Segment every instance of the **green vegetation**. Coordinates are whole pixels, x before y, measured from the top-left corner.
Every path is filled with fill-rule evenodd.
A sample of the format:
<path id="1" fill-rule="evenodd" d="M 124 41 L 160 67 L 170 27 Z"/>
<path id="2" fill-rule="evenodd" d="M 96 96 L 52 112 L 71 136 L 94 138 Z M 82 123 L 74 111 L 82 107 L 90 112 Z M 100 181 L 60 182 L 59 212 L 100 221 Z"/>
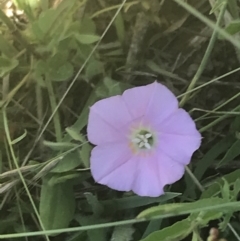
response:
<path id="1" fill-rule="evenodd" d="M 0 107 L 0 240 L 38 241 L 42 240 L 67 241 L 139 241 L 170 241 L 187 240 L 198 241 L 207 240 L 210 228 L 217 227 L 221 236 L 230 241 L 240 240 L 239 210 L 240 174 L 240 81 L 240 2 L 236 0 L 203 0 L 195 1 L 173 0 L 75 0 L 18 0 L 8 1 L 0 0 Z M 98 100 L 121 93 L 130 87 L 148 84 L 156 79 L 167 86 L 178 96 L 180 103 L 193 117 L 203 137 L 202 147 L 195 154 L 191 163 L 187 168 L 184 178 L 167 189 L 165 195 L 157 198 L 139 197 L 131 193 L 120 193 L 95 183 L 91 177 L 89 163 L 92 146 L 87 140 L 86 131 L 89 107 Z"/>

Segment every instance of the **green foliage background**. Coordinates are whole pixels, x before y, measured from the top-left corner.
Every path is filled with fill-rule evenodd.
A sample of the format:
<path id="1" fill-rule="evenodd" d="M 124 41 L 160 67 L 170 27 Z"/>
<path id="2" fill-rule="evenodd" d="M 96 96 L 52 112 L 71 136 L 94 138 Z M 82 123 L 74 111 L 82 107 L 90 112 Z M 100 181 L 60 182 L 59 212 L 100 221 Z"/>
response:
<path id="1" fill-rule="evenodd" d="M 239 214 L 240 168 L 239 164 L 240 148 L 240 125 L 239 106 L 240 86 L 239 82 L 240 42 L 239 0 L 204 0 L 198 1 L 168 0 L 134 0 L 130 1 L 104 0 L 22 0 L 6 1 L 2 0 L 0 4 L 0 108 L 0 239 L 7 240 L 122 241 L 170 241 L 185 240 L 200 241 L 204 240 L 218 241 L 207 235 L 211 227 L 217 227 L 221 232 L 220 236 L 232 240 L 240 240 Z M 184 178 L 170 187 L 166 187 L 166 194 L 157 198 L 139 197 L 131 193 L 120 193 L 94 183 L 89 170 L 89 162 L 92 146 L 86 138 L 86 129 L 89 107 L 99 99 L 119 94 L 130 87 L 148 84 L 156 79 L 170 88 L 178 97 L 181 105 L 190 112 L 203 136 L 202 148 L 196 152 Z"/>

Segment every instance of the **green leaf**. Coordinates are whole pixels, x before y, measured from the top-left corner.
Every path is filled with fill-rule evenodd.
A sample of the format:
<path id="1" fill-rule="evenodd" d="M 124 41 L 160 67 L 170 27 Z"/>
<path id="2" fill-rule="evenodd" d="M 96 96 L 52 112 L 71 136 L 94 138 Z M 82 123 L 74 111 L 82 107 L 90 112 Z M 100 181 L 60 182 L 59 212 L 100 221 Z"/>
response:
<path id="1" fill-rule="evenodd" d="M 87 232 L 88 236 L 88 240 L 91 241 L 106 241 L 107 239 L 107 228 L 101 228 L 103 229 L 88 230 Z M 101 218 L 96 218 L 94 215 L 90 216 L 77 215 L 76 218 L 76 219 L 80 224 L 80 225 L 84 226 L 89 225 L 93 225 L 97 223 L 106 223 L 108 220 Z"/>
<path id="2" fill-rule="evenodd" d="M 202 178 L 204 174 L 208 169 L 222 153 L 226 152 L 232 144 L 234 142 L 235 138 L 231 135 L 222 139 L 213 146 L 210 149 L 196 165 L 196 167 L 193 173 L 194 173 L 195 177 L 200 181 Z M 183 196 L 186 196 L 195 197 L 195 189 L 194 189 L 190 186 L 192 185 L 191 181 L 186 181 L 187 188 L 186 189 Z M 186 179 L 189 180 L 188 176 L 186 176 Z"/>
<path id="3" fill-rule="evenodd" d="M 42 11 L 46 11 L 49 7 L 49 0 L 40 0 L 40 3 Z"/>
<path id="4" fill-rule="evenodd" d="M 17 59 L 11 59 L 3 57 L 0 57 L 0 77 L 2 77 L 9 73 L 12 70 L 16 67 L 17 67 L 19 62 L 18 61 Z"/>
<path id="5" fill-rule="evenodd" d="M 145 7 L 146 10 L 150 10 L 151 8 L 151 3 L 150 5 L 149 1 L 143 0 L 141 3 L 144 9 Z"/>
<path id="6" fill-rule="evenodd" d="M 79 155 L 78 151 L 74 151 L 74 152 L 68 154 L 64 156 L 62 160 L 60 160 L 56 167 L 50 172 L 59 173 L 66 172 L 72 170 L 78 166 L 81 165 L 81 159 Z"/>
<path id="7" fill-rule="evenodd" d="M 211 148 L 203 157 L 197 164 L 195 170 L 194 169 L 194 174 L 198 180 L 201 180 L 203 176 L 206 171 L 220 155 L 228 150 L 230 146 L 231 146 L 235 139 L 233 136 L 228 136 L 222 139 L 213 146 Z"/>
<path id="8" fill-rule="evenodd" d="M 236 140 L 233 145 L 229 148 L 225 155 L 220 162 L 219 161 L 218 167 L 222 166 L 233 160 L 235 160 L 233 159 L 240 155 L 240 140 Z"/>
<path id="9" fill-rule="evenodd" d="M 48 67 L 47 63 L 42 60 L 41 60 L 37 62 L 36 63 L 34 67 L 34 73 L 33 73 L 35 80 L 36 78 L 37 84 L 38 84 L 42 87 L 46 87 L 45 81 L 45 77 L 46 71 L 48 68 Z"/>
<path id="10" fill-rule="evenodd" d="M 52 149 L 52 150 L 59 151 L 66 151 L 78 146 L 79 145 L 69 142 L 57 142 L 43 141 L 43 144 L 48 147 Z"/>
<path id="11" fill-rule="evenodd" d="M 47 75 L 50 80 L 59 81 L 63 81 L 68 79 L 72 77 L 74 69 L 73 68 L 72 64 L 69 62 L 68 57 L 69 53 L 66 51 L 60 51 L 62 52 L 58 52 L 49 59 L 45 65 L 45 69 L 43 69 L 44 64 L 39 61 L 39 67 L 37 66 L 42 73 L 42 74 Z"/>
<path id="12" fill-rule="evenodd" d="M 38 23 L 39 22 L 33 22 L 31 26 L 31 31 L 35 37 L 36 39 L 41 40 L 44 38 L 44 33 L 41 29 Z"/>
<path id="13" fill-rule="evenodd" d="M 81 34 L 75 33 L 75 37 L 80 43 L 85 44 L 91 44 L 96 42 L 99 41 L 100 37 L 96 35 L 90 34 Z"/>
<path id="14" fill-rule="evenodd" d="M 66 131 L 73 140 L 81 142 L 86 142 L 86 141 L 85 137 L 81 134 L 80 133 L 76 128 L 72 127 L 68 127 L 65 129 Z"/>
<path id="15" fill-rule="evenodd" d="M 68 228 L 69 222 L 73 219 L 75 208 L 75 198 L 72 185 L 68 182 L 57 184 L 53 186 L 49 185 L 48 180 L 44 179 L 41 189 L 40 200 L 40 205 L 39 210 L 41 219 L 43 223 L 45 229 L 55 229 Z"/>
<path id="16" fill-rule="evenodd" d="M 240 190 L 240 179 L 238 179 L 234 182 L 233 195 L 234 200 L 237 200 Z"/>
<path id="17" fill-rule="evenodd" d="M 233 172 L 223 176 L 223 177 L 217 179 L 202 193 L 201 198 L 208 198 L 217 195 L 221 192 L 222 187 L 224 183 L 223 178 L 231 185 L 240 177 L 240 170 L 237 170 Z"/>
<path id="18" fill-rule="evenodd" d="M 42 33 L 42 38 L 46 36 L 46 34 L 50 33 L 52 31 L 56 31 L 55 25 L 59 25 L 60 22 L 62 17 L 65 16 L 69 9 L 70 9 L 76 4 L 76 0 L 69 0 L 67 1 L 61 1 L 55 9 L 48 9 L 40 14 L 40 15 L 36 24 L 37 24 L 39 29 Z"/>
<path id="19" fill-rule="evenodd" d="M 221 8 L 224 3 L 225 5 L 225 0 L 219 0 L 212 2 L 214 3 L 212 8 L 210 12 L 210 14 L 214 13 L 215 12 Z"/>
<path id="20" fill-rule="evenodd" d="M 97 97 L 95 91 L 92 91 L 92 92 L 89 97 L 80 115 L 77 120 L 73 125 L 72 128 L 76 129 L 77 130 L 81 131 L 87 123 L 89 110 L 89 107 L 94 104 L 97 99 Z M 67 137 L 67 134 L 64 138 L 65 142 L 66 141 L 72 140 L 71 139 L 69 135 Z"/>
<path id="21" fill-rule="evenodd" d="M 98 86 L 98 88 L 96 88 L 96 95 L 101 98 L 104 98 L 112 96 L 121 94 L 123 91 L 123 90 L 120 85 L 120 83 L 114 80 L 109 77 L 105 77 L 103 81 L 102 85 Z"/>
<path id="22" fill-rule="evenodd" d="M 44 53 L 55 52 L 61 41 L 68 38 L 73 34 L 70 32 L 68 32 L 74 14 L 77 10 L 78 6 L 73 9 L 74 4 L 79 5 L 82 3 L 77 4 L 75 0 L 70 0 L 68 1 L 62 1 L 53 9 L 45 9 L 41 14 L 37 21 L 33 22 L 31 26 L 32 32 L 35 37 L 35 41 L 38 40 L 41 44 L 43 43 L 45 44 L 37 47 L 38 51 Z M 61 20 L 64 19 L 64 21 Z"/>
<path id="23" fill-rule="evenodd" d="M 185 219 L 183 220 L 178 222 L 169 227 L 163 229 L 159 231 L 157 231 L 151 234 L 145 238 L 140 241 L 173 241 L 182 240 L 191 233 L 194 227 L 189 219 Z"/>
<path id="24" fill-rule="evenodd" d="M 235 20 L 231 22 L 225 29 L 225 32 L 226 30 L 229 34 L 233 35 L 239 32 L 240 32 L 240 20 Z"/>
<path id="25" fill-rule="evenodd" d="M 20 136 L 11 141 L 11 144 L 14 145 L 21 141 L 22 140 L 27 136 L 27 130 L 25 129 L 23 134 Z"/>
<path id="26" fill-rule="evenodd" d="M 96 196 L 91 193 L 85 193 L 85 196 L 89 205 L 91 206 L 92 210 L 93 213 L 95 217 L 99 217 L 103 212 L 104 210 L 103 206 L 99 201 Z"/>
<path id="27" fill-rule="evenodd" d="M 44 166 L 39 172 L 39 169 L 36 175 L 35 175 L 33 179 L 36 180 L 37 180 L 44 177 L 52 170 L 56 167 L 60 160 L 62 160 L 62 156 L 61 156 L 54 158 L 51 160 L 45 165 Z"/>
<path id="28" fill-rule="evenodd" d="M 120 85 L 120 83 L 108 77 L 105 77 L 103 81 L 104 83 L 104 84 L 108 90 L 108 96 L 113 96 L 122 94 L 123 91 Z"/>
<path id="29" fill-rule="evenodd" d="M 118 38 L 121 43 L 123 43 L 125 38 L 125 30 L 123 17 L 121 11 L 117 16 L 114 22 L 114 23 L 116 30 Z"/>
<path id="30" fill-rule="evenodd" d="M 49 58 L 47 62 L 49 69 L 53 69 L 52 70 L 59 68 L 59 66 L 61 66 L 68 62 L 68 60 L 69 52 L 65 50 L 66 51 L 59 51 Z"/>
<path id="31" fill-rule="evenodd" d="M 55 71 L 52 70 L 49 74 L 49 78 L 54 81 L 63 81 L 67 80 L 73 76 L 74 70 L 73 65 L 70 63 L 65 63 L 64 65 L 60 66 L 56 69 L 55 70 Z"/>
<path id="32" fill-rule="evenodd" d="M 94 60 L 90 61 L 86 67 L 86 71 L 85 74 L 87 79 L 90 80 L 95 76 L 104 72 L 104 66 L 103 62 L 97 60 Z"/>
<path id="33" fill-rule="evenodd" d="M 228 5 L 229 11 L 232 16 L 234 19 L 238 19 L 239 18 L 238 5 L 236 0 L 228 0 Z"/>
<path id="34" fill-rule="evenodd" d="M 112 207 L 117 210 L 131 209 L 133 208 L 140 207 L 148 205 L 155 203 L 162 203 L 172 199 L 182 194 L 178 193 L 165 193 L 165 194 L 159 197 L 154 198 L 146 197 L 134 196 L 126 197 L 118 199 L 114 199 L 105 201 L 102 201 L 102 203 L 108 210 L 111 206 Z"/>
<path id="35" fill-rule="evenodd" d="M 162 219 L 158 219 L 156 220 L 151 220 L 148 225 L 142 237 L 142 239 L 146 238 L 147 236 L 160 229 L 161 225 L 163 220 Z"/>
<path id="36" fill-rule="evenodd" d="M 79 177 L 80 175 L 80 173 L 69 173 L 65 174 L 62 173 L 58 174 L 54 174 L 54 176 L 50 178 L 48 184 L 51 186 L 53 186 L 60 183 L 65 183 L 66 181 L 74 179 Z"/>
<path id="37" fill-rule="evenodd" d="M 80 151 L 79 151 L 82 162 L 83 163 L 85 168 L 89 168 L 90 166 L 90 155 L 93 148 L 89 143 L 87 143 L 83 145 Z"/>
<path id="38" fill-rule="evenodd" d="M 58 14 L 56 10 L 54 9 L 47 9 L 47 10 L 41 13 L 38 19 L 38 25 L 40 30 L 43 34 L 44 35 L 49 31 L 56 20 L 58 16 Z"/>
<path id="39" fill-rule="evenodd" d="M 230 126 L 230 132 L 235 133 L 240 131 L 240 115 L 239 115 L 235 117 Z"/>
<path id="40" fill-rule="evenodd" d="M 0 34 L 0 50 L 6 57 L 11 58 L 15 56 L 15 54 L 16 56 L 18 52 L 17 51 L 13 46 L 9 40 L 8 41 L 4 38 L 2 34 Z"/>
<path id="41" fill-rule="evenodd" d="M 111 239 L 111 241 L 117 240 L 115 241 L 129 241 L 133 240 L 133 237 L 132 237 L 135 230 L 131 225 L 127 225 L 123 226 L 116 226 L 113 231 Z"/>
<path id="42" fill-rule="evenodd" d="M 228 182 L 223 178 L 223 182 L 224 182 L 221 192 L 223 198 L 226 199 L 230 199 L 230 186 Z"/>
<path id="43" fill-rule="evenodd" d="M 96 26 L 93 20 L 88 17 L 84 16 L 81 20 L 80 26 L 77 30 L 76 28 L 76 33 L 78 30 L 80 34 L 94 34 L 96 31 Z"/>
<path id="44" fill-rule="evenodd" d="M 210 212 L 204 212 L 191 214 L 188 218 L 176 223 L 173 225 L 169 227 L 163 229 L 159 231 L 154 232 L 140 241 L 170 241 L 181 240 L 185 238 L 187 236 L 197 227 L 201 227 L 207 225 L 210 221 L 215 220 L 222 217 L 222 213 L 220 212 L 208 211 Z"/>
<path id="45" fill-rule="evenodd" d="M 209 198 L 207 199 L 202 199 L 194 202 L 188 203 L 182 203 L 166 204 L 155 207 L 150 208 L 140 213 L 137 217 L 138 218 L 145 218 L 145 219 L 157 217 L 163 217 L 161 218 L 175 216 L 191 213 L 203 211 L 217 210 L 221 211 L 226 212 L 230 210 L 236 210 L 240 209 L 240 202 L 230 202 L 229 200 L 225 200 L 220 198 Z"/>
<path id="46" fill-rule="evenodd" d="M 211 211 L 196 213 L 191 214 L 188 218 L 194 222 L 196 222 L 197 220 L 198 226 L 204 227 L 205 226 L 211 221 L 219 219 L 223 216 L 223 212 L 221 210 L 217 211 Z"/>
<path id="47" fill-rule="evenodd" d="M 111 57 L 112 56 L 118 56 L 123 55 L 123 50 L 121 49 L 115 49 L 117 50 L 110 51 L 106 53 L 104 53 L 104 56 L 110 57 L 109 56 Z"/>

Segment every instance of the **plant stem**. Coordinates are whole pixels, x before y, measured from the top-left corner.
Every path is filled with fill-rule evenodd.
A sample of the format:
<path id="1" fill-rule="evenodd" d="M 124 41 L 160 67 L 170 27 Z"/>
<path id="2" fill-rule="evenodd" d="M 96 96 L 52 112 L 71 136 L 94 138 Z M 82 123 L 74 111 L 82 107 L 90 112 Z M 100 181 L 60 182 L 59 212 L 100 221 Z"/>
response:
<path id="1" fill-rule="evenodd" d="M 12 146 L 12 142 L 9 130 L 8 121 L 6 112 L 6 108 L 4 106 L 2 113 L 3 111 L 3 118 L 4 128 L 8 145 L 9 145 L 11 156 L 20 178 L 22 182 L 28 197 L 35 213 L 38 219 L 40 225 L 43 231 L 46 231 L 42 222 L 36 206 L 34 202 L 30 192 L 22 174 L 20 170 L 19 165 Z M 51 241 L 50 240 L 46 234 L 43 234 L 45 237 L 47 241 Z"/>
<path id="2" fill-rule="evenodd" d="M 101 36 L 99 40 L 93 48 L 92 50 L 80 68 L 73 79 L 69 85 L 67 89 L 59 101 L 48 120 L 42 129 L 38 136 L 34 142 L 32 147 L 30 151 L 29 151 L 24 159 L 24 163 L 26 162 L 29 157 L 36 146 L 38 142 L 48 126 L 60 106 L 78 78 L 81 73 L 86 66 L 89 61 L 100 44 L 100 43 L 112 25 L 117 16 L 122 9 L 127 0 L 123 0 L 121 5 L 119 7 L 115 14 L 109 23 Z"/>
<path id="3" fill-rule="evenodd" d="M 206 66 L 213 49 L 215 43 L 217 39 L 218 33 L 217 29 L 215 28 L 211 37 L 207 48 L 203 57 L 200 65 L 187 90 L 188 91 L 192 90 L 195 86 L 197 82 L 202 74 Z M 219 26 L 224 16 L 225 10 L 226 10 L 227 2 L 226 2 L 222 5 L 221 10 L 216 23 L 216 26 Z M 182 99 L 180 102 L 180 106 L 183 106 L 189 98 L 190 96 L 190 94 L 186 94 Z"/>
<path id="4" fill-rule="evenodd" d="M 52 83 L 52 81 L 48 78 L 47 77 L 45 82 L 48 90 L 50 102 L 52 112 L 54 112 L 55 111 L 54 115 L 53 118 L 54 127 L 56 136 L 56 140 L 57 142 L 61 142 L 62 137 L 61 128 L 60 119 L 58 110 L 56 111 L 54 110 L 56 110 L 57 103 L 56 100 Z"/>

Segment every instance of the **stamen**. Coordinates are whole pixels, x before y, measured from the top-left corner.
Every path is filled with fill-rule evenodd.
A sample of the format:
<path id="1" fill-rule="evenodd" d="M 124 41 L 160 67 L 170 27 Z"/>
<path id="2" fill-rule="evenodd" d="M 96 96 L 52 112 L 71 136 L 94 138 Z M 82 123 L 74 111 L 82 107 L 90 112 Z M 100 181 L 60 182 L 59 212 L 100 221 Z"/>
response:
<path id="1" fill-rule="evenodd" d="M 135 146 L 138 150 L 138 148 L 141 149 L 146 149 L 150 150 L 152 148 L 153 142 L 153 135 L 152 133 L 147 131 L 148 130 L 139 130 L 139 132 L 134 134 L 136 135 L 132 137 L 134 138 L 130 140 L 132 141 L 131 142 L 136 145 Z"/>
<path id="2" fill-rule="evenodd" d="M 131 142 L 136 143 L 140 143 L 141 141 L 139 138 L 135 138 L 131 140 L 133 141 Z"/>
<path id="3" fill-rule="evenodd" d="M 146 143 L 144 144 L 145 148 L 150 149 L 151 149 L 151 147 L 149 143 Z"/>
<path id="4" fill-rule="evenodd" d="M 145 133 L 145 138 L 147 138 L 147 139 L 153 136 L 152 135 L 151 133 L 147 133 L 146 135 Z"/>
<path id="5" fill-rule="evenodd" d="M 144 135 L 137 134 L 139 135 L 137 135 L 140 139 L 144 139 Z"/>
<path id="6" fill-rule="evenodd" d="M 139 147 L 140 148 L 141 148 L 146 145 L 145 144 L 144 142 L 140 142 Z"/>
<path id="7" fill-rule="evenodd" d="M 143 149 L 148 150 L 152 149 L 152 148 L 154 144 L 154 136 L 152 132 L 148 130 L 140 129 L 136 132 L 132 134 L 135 134 L 132 136 L 131 143 L 133 144 L 133 148 L 137 150 L 136 151 L 140 149 L 145 150 Z"/>

